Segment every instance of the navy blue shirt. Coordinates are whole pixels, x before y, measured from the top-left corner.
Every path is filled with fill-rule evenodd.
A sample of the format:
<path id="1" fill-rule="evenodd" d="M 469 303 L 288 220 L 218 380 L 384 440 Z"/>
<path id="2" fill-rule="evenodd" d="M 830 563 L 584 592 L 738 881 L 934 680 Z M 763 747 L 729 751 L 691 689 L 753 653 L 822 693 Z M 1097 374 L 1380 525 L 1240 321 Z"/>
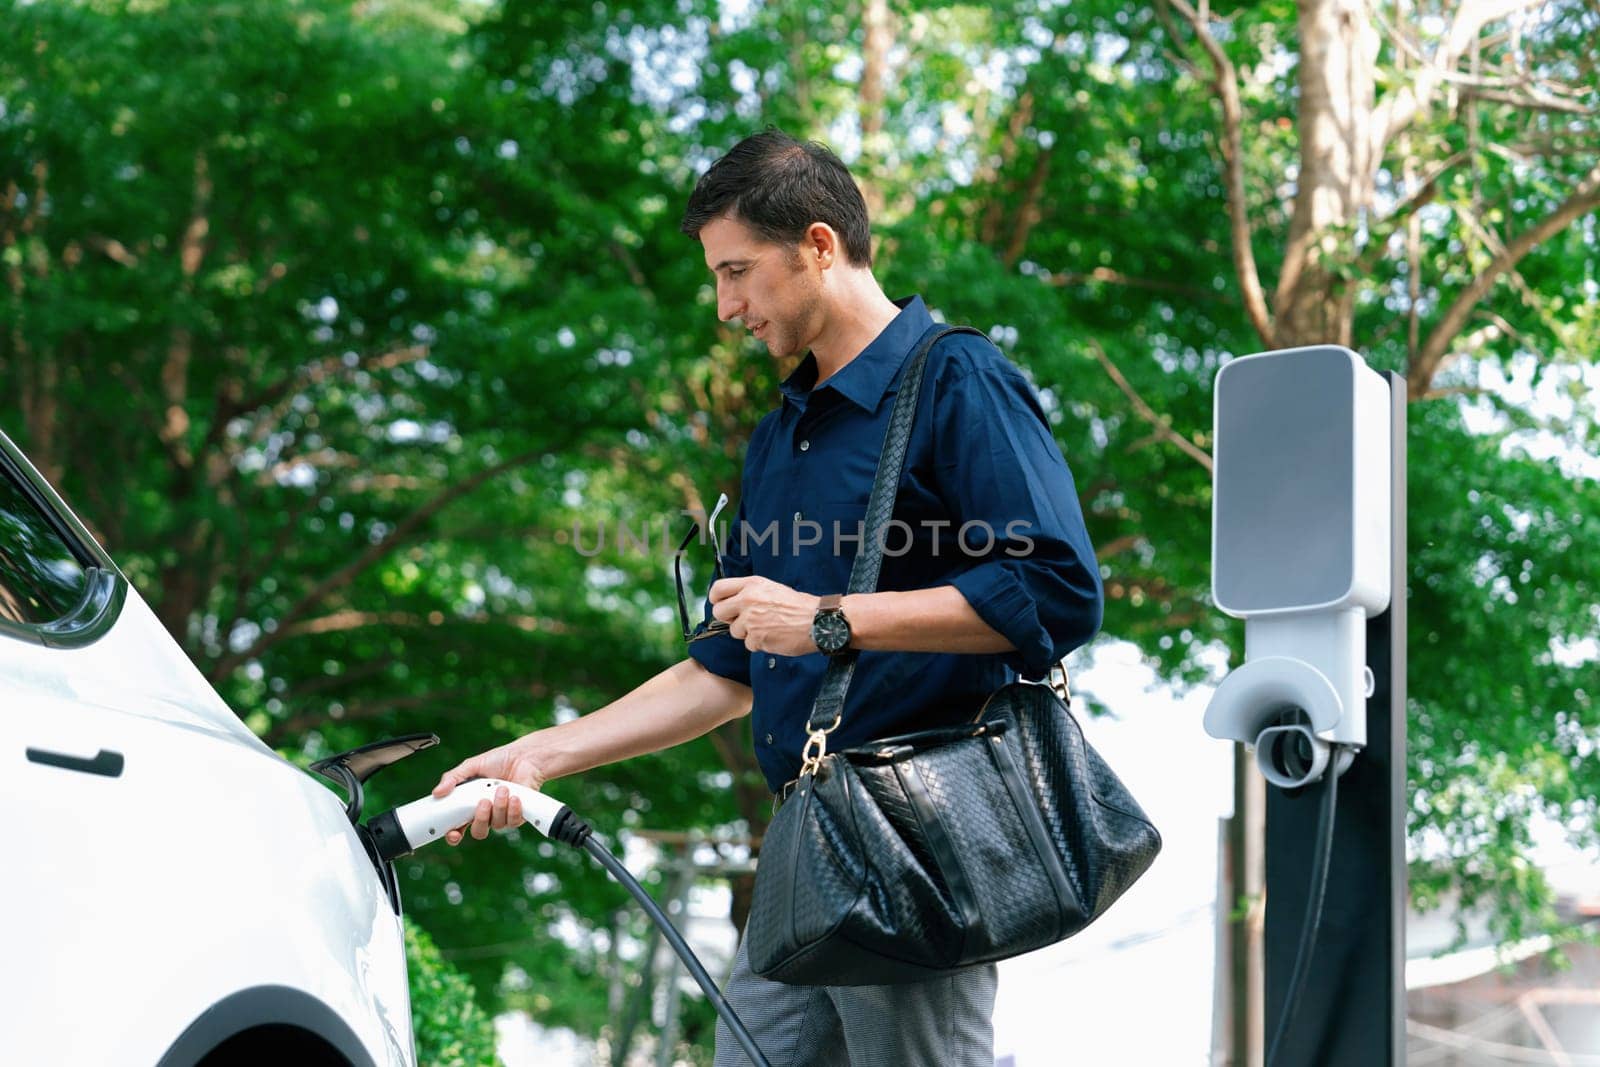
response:
<path id="1" fill-rule="evenodd" d="M 930 353 L 878 584 L 879 590 L 909 590 L 954 585 L 986 623 L 1012 642 L 1015 653 L 973 654 L 861 651 L 838 729 L 828 738 L 830 752 L 886 736 L 971 720 L 993 690 L 1020 675 L 1042 679 L 1057 661 L 1093 636 L 1101 621 L 1103 591 L 1073 480 L 1033 390 L 1017 368 L 983 337 L 959 333 L 940 340 Z M 737 517 L 728 529 L 722 562 L 727 576 L 760 575 L 813 595 L 845 592 L 861 534 L 870 490 L 904 364 L 932 319 L 920 296 L 896 301 L 902 311 L 869 346 L 818 387 L 816 358 L 809 353 L 781 387 L 781 405 L 760 422 L 748 445 Z M 820 653 L 790 657 L 750 651 L 724 633 L 690 643 L 689 655 L 716 674 L 752 686 L 754 747 L 765 778 L 774 791 L 798 775 L 807 721 L 828 660 Z"/>

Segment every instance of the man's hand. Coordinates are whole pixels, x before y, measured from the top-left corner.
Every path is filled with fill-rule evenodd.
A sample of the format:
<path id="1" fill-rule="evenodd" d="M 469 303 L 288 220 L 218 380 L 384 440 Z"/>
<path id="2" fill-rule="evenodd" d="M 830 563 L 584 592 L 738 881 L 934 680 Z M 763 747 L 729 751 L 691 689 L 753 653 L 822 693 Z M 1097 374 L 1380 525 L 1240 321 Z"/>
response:
<path id="1" fill-rule="evenodd" d="M 730 636 L 744 642 L 747 649 L 789 656 L 796 656 L 817 652 L 817 647 L 811 636 L 811 627 L 820 602 L 820 597 L 799 592 L 790 587 L 759 576 L 719 579 L 710 589 L 713 616 L 729 624 Z"/>
<path id="2" fill-rule="evenodd" d="M 436 797 L 447 796 L 457 785 L 474 778 L 494 778 L 540 789 L 546 779 L 535 754 L 538 732 L 467 759 L 443 775 L 431 794 Z M 447 833 L 445 840 L 453 847 L 463 841 L 463 829 L 467 829 L 474 838 L 481 840 L 487 837 L 491 829 L 499 830 L 521 825 L 524 821 L 520 801 L 506 789 L 498 788 L 492 800 L 480 800 L 471 823 Z"/>

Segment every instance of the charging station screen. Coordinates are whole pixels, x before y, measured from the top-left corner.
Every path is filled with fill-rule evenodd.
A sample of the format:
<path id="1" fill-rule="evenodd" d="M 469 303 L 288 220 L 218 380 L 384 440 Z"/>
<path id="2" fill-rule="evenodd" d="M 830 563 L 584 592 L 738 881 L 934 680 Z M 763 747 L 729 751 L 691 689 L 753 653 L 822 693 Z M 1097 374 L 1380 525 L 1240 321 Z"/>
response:
<path id="1" fill-rule="evenodd" d="M 1345 349 L 1330 348 L 1238 360 L 1219 375 L 1216 400 L 1213 590 L 1219 607 L 1236 614 L 1324 605 L 1347 596 L 1354 581 L 1354 439 L 1355 367 Z"/>

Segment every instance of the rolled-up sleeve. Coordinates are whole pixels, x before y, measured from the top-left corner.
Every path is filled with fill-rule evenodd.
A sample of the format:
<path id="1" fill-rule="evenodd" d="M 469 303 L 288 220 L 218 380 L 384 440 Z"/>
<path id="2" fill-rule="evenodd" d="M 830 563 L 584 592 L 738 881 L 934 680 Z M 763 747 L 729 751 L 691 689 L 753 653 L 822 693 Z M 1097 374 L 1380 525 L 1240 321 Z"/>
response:
<path id="1" fill-rule="evenodd" d="M 1069 652 L 1087 642 L 1100 627 L 1103 607 L 1102 585 L 1071 474 L 1030 385 L 1014 367 L 997 357 L 958 367 L 942 384 L 936 403 L 935 459 L 941 492 L 950 511 L 958 519 L 963 557 L 971 561 L 950 580 L 982 619 L 1016 646 L 1005 662 L 1024 676 L 1041 678 Z"/>
<path id="2" fill-rule="evenodd" d="M 712 673 L 751 686 L 751 653 L 742 640 L 736 639 L 724 632 L 691 641 L 688 646 L 688 655 Z M 744 577 L 753 573 L 752 563 L 739 532 L 745 525 L 743 494 L 728 537 L 721 537 L 722 531 L 718 531 L 724 550 L 720 558 L 724 575 L 728 577 Z M 703 621 L 694 629 L 697 634 L 703 632 L 711 618 L 711 603 L 708 594 L 703 603 Z"/>

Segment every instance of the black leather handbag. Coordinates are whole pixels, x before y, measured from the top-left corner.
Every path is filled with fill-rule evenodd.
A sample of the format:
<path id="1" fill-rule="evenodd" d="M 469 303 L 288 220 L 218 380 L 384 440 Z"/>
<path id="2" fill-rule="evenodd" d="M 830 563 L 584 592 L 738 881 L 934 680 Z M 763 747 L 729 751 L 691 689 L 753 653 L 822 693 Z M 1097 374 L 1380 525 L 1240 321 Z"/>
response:
<path id="1" fill-rule="evenodd" d="M 1019 680 L 994 691 L 972 723 L 892 737 L 838 752 L 827 751 L 827 735 L 838 727 L 856 656 L 848 650 L 831 660 L 811 713 L 802 773 L 768 828 L 761 849 L 747 933 L 751 967 L 765 977 L 797 985 L 862 985 L 920 981 L 1046 946 L 1078 932 L 1105 911 L 1150 865 L 1160 848 L 1160 836 L 1127 790 L 1085 739 L 1061 695 L 1047 685 Z M 944 334 L 978 330 L 936 326 L 925 334 L 904 373 L 869 501 L 865 534 L 852 568 L 849 592 L 876 590 L 884 543 L 930 348 Z"/>

